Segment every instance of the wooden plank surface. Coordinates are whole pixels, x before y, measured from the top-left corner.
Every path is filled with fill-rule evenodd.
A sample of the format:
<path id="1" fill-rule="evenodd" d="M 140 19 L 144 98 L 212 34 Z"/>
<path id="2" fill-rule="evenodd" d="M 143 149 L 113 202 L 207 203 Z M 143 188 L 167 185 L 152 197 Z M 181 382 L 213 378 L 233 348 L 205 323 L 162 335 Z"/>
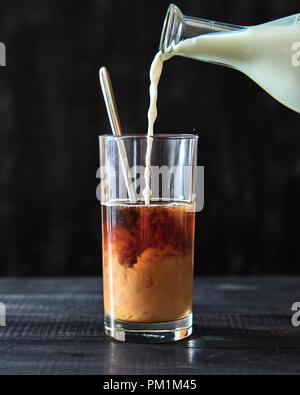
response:
<path id="1" fill-rule="evenodd" d="M 125 344 L 112 341 L 105 336 L 103 329 L 103 301 L 100 278 L 53 278 L 51 279 L 0 279 L 0 302 L 5 303 L 7 310 L 7 327 L 0 327 L 0 374 L 191 374 L 300 374 L 300 328 L 294 328 L 291 324 L 291 307 L 294 302 L 300 301 L 300 278 L 249 278 L 245 279 L 217 278 L 195 278 L 194 312 L 195 324 L 193 337 L 175 344 L 156 345 Z"/>

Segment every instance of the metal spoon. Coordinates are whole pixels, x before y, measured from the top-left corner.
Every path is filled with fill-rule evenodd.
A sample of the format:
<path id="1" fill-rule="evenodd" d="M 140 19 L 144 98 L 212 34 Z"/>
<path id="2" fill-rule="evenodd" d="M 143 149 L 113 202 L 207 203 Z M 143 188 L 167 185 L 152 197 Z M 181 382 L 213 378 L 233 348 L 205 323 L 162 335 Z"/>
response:
<path id="1" fill-rule="evenodd" d="M 114 95 L 111 80 L 108 71 L 105 67 L 101 67 L 99 71 L 99 77 L 103 95 L 112 131 L 114 136 L 122 136 L 122 131 L 121 126 Z M 125 147 L 123 139 L 118 139 L 117 143 L 119 151 L 121 165 L 128 193 L 129 198 L 131 203 L 136 203 L 137 201 L 136 195 L 133 183 L 129 179 L 130 169 Z"/>
<path id="2" fill-rule="evenodd" d="M 101 67 L 99 73 L 99 77 L 102 90 L 109 119 L 112 130 L 115 136 L 122 136 L 122 131 L 120 121 L 117 109 L 115 98 L 113 91 L 111 80 L 108 70 L 104 67 Z"/>

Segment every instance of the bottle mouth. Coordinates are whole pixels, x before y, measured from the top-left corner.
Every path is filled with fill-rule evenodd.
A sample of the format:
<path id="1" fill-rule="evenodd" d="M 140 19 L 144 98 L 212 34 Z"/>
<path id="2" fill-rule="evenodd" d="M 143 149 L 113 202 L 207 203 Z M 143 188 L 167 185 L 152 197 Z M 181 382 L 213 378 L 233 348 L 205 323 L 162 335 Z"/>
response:
<path id="1" fill-rule="evenodd" d="M 191 17 L 183 15 L 179 8 L 172 3 L 169 7 L 165 18 L 160 41 L 159 50 L 164 54 L 170 54 L 175 51 L 175 46 L 181 42 L 182 40 L 210 33 L 225 32 L 243 29 L 246 27 L 222 23 L 204 19 Z"/>
<path id="2" fill-rule="evenodd" d="M 184 18 L 179 8 L 175 4 L 171 4 L 168 9 L 165 19 L 162 31 L 159 49 L 163 54 L 169 54 L 173 51 L 175 46 L 180 42 L 182 36 L 183 22 Z"/>

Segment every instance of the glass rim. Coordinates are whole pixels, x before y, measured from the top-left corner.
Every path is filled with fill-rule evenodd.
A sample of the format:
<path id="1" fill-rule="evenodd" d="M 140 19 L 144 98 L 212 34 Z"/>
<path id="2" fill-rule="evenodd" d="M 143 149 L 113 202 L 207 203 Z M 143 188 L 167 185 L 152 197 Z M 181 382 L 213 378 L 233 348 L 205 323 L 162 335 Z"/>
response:
<path id="1" fill-rule="evenodd" d="M 165 134 L 154 134 L 153 136 L 149 136 L 142 134 L 131 134 L 119 136 L 115 136 L 111 134 L 109 134 L 99 135 L 99 138 L 114 139 L 112 140 L 119 139 L 137 139 L 135 138 L 142 139 L 147 139 L 148 137 L 154 139 L 170 139 L 177 140 L 175 139 L 181 140 L 179 139 L 194 140 L 199 139 L 199 136 L 195 134 L 169 134 L 163 133 Z"/>

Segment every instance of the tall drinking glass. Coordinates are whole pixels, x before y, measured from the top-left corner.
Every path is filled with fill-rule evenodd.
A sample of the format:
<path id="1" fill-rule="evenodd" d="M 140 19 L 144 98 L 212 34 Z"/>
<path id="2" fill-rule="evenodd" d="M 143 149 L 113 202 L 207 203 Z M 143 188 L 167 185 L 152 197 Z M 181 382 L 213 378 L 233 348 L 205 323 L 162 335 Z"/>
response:
<path id="1" fill-rule="evenodd" d="M 102 226 L 103 284 L 104 295 L 105 327 L 106 334 L 120 341 L 167 342 L 184 339 L 192 333 L 192 311 L 195 213 L 196 202 L 195 189 L 195 180 L 197 156 L 197 135 L 156 135 L 152 138 L 151 171 L 151 203 L 146 206 L 143 194 L 147 182 L 144 178 L 146 152 L 149 141 L 146 136 L 135 135 L 118 137 L 110 136 L 100 136 L 100 155 Z M 135 198 L 130 197 L 133 186 L 135 191 Z"/>

